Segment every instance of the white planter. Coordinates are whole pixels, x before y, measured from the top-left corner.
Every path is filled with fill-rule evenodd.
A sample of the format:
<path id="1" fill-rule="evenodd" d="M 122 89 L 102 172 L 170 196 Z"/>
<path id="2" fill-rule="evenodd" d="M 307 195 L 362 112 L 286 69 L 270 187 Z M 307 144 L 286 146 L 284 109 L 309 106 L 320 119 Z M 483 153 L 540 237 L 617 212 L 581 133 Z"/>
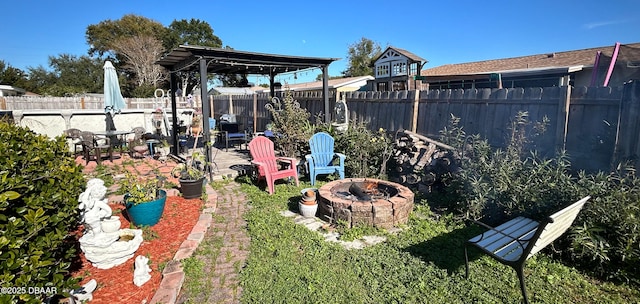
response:
<path id="1" fill-rule="evenodd" d="M 112 216 L 108 218 L 101 221 L 101 225 L 102 231 L 108 233 L 115 232 L 119 230 L 121 225 L 120 218 L 117 216 Z"/>
<path id="2" fill-rule="evenodd" d="M 305 217 L 315 217 L 318 207 L 318 205 L 317 203 L 312 205 L 304 205 L 302 201 L 300 202 L 299 203 L 299 210 L 301 215 Z"/>

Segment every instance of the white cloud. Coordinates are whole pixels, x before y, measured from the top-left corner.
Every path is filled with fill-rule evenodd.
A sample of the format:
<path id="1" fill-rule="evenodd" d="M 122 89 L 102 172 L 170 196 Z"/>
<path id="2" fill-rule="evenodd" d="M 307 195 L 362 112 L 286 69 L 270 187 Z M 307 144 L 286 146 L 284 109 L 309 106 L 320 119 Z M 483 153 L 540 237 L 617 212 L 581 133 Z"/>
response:
<path id="1" fill-rule="evenodd" d="M 593 22 L 585 24 L 582 26 L 588 30 L 589 30 L 600 27 L 606 26 L 623 23 L 628 22 L 625 20 L 612 20 L 610 21 Z"/>

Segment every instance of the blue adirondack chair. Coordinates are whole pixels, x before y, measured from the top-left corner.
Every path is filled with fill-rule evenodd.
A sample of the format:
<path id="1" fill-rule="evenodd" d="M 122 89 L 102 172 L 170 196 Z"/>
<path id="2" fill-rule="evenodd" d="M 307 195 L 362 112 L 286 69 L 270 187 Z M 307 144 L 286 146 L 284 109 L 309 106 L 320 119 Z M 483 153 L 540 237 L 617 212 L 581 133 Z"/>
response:
<path id="1" fill-rule="evenodd" d="M 328 133 L 320 132 L 315 134 L 310 138 L 309 142 L 311 154 L 305 156 L 310 175 L 311 185 L 315 185 L 317 175 L 322 174 L 326 174 L 339 173 L 340 179 L 344 179 L 344 164 L 346 156 L 343 154 L 334 152 L 334 140 Z M 335 165 L 331 164 L 336 156 L 339 158 L 339 164 Z"/>

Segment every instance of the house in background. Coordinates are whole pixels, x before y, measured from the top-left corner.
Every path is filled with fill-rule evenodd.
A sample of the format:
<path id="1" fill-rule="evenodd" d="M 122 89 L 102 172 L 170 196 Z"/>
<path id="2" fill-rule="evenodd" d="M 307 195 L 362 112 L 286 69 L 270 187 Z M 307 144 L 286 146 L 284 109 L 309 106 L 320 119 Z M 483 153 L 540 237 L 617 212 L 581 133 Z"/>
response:
<path id="1" fill-rule="evenodd" d="M 371 80 L 367 85 L 368 90 L 373 91 L 399 91 L 420 89 L 419 85 L 420 83 L 416 81 L 415 76 L 419 76 L 423 66 L 428 61 L 406 50 L 394 47 L 387 47 L 382 53 L 374 62 L 374 75 L 375 79 Z"/>
<path id="2" fill-rule="evenodd" d="M 209 88 L 208 94 L 211 95 L 250 95 L 255 93 L 253 92 L 255 92 L 253 88 L 245 87 L 214 87 L 210 89 Z"/>
<path id="3" fill-rule="evenodd" d="M 330 92 L 332 91 L 336 93 L 340 92 L 357 91 L 367 85 L 367 82 L 374 79 L 372 76 L 360 76 L 356 77 L 350 77 L 330 79 L 328 81 L 328 88 Z M 275 92 L 288 90 L 296 92 L 315 92 L 322 93 L 323 87 L 323 81 L 313 81 L 315 82 L 310 82 L 294 84 L 286 84 L 283 86 L 275 86 Z M 268 93 L 270 92 L 269 88 L 264 88 L 261 90 L 256 90 L 257 93 Z"/>
<path id="4" fill-rule="evenodd" d="M 423 70 L 418 78 L 422 81 L 422 89 L 490 88 L 535 87 L 545 87 L 569 85 L 576 86 L 606 86 L 619 86 L 631 79 L 640 79 L 640 42 L 626 45 L 615 44 L 615 45 L 578 50 L 541 54 L 526 56 L 466 63 L 450 64 Z"/>
<path id="5" fill-rule="evenodd" d="M 24 95 L 27 93 L 24 89 L 16 87 L 9 85 L 0 85 L 0 96 L 19 96 Z"/>

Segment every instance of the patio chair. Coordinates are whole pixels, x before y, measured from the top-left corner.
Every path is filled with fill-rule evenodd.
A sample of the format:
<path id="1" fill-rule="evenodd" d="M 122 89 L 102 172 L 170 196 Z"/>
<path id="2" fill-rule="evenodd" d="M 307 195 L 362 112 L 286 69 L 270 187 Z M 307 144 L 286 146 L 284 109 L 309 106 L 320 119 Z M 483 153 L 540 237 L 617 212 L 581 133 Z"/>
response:
<path id="1" fill-rule="evenodd" d="M 85 131 L 80 132 L 80 137 L 82 141 L 83 152 L 86 163 L 86 166 L 89 162 L 92 154 L 93 155 L 98 165 L 101 164 L 101 160 L 104 152 L 106 152 L 111 162 L 113 162 L 113 149 L 109 138 L 95 135 L 93 132 Z"/>
<path id="2" fill-rule="evenodd" d="M 83 151 L 82 140 L 80 136 L 81 130 L 80 130 L 76 128 L 71 128 L 64 131 L 66 138 L 70 140 L 74 148 L 74 156 L 78 155 L 79 153 Z"/>
<path id="3" fill-rule="evenodd" d="M 474 222 L 490 230 L 468 240 L 464 246 L 465 264 L 466 270 L 465 277 L 469 277 L 469 270 L 467 246 L 472 245 L 478 248 L 502 264 L 512 267 L 516 272 L 519 279 L 524 302 L 528 304 L 528 300 L 524 278 L 524 265 L 527 260 L 559 237 L 570 227 L 585 203 L 589 200 L 591 196 L 587 196 L 553 214 L 544 220 L 539 222 L 520 216 L 494 228 L 488 226 L 475 220 Z"/>
<path id="4" fill-rule="evenodd" d="M 310 138 L 309 142 L 311 153 L 305 156 L 307 162 L 307 166 L 310 176 L 311 185 L 315 185 L 317 175 L 322 174 L 327 174 L 338 173 L 341 180 L 344 179 L 344 164 L 346 156 L 343 154 L 334 152 L 334 139 L 328 133 L 320 132 L 315 134 Z M 336 157 L 340 160 L 337 165 L 333 165 L 333 162 Z"/>
<path id="5" fill-rule="evenodd" d="M 264 179 L 266 181 L 269 194 L 273 194 L 275 190 L 274 184 L 276 180 L 290 177 L 294 177 L 297 187 L 299 183 L 296 163 L 296 159 L 285 157 L 276 157 L 273 142 L 264 136 L 256 136 L 248 145 L 249 151 L 252 158 L 251 163 L 256 167 L 258 180 Z M 279 169 L 279 165 L 278 162 L 284 162 L 287 168 Z"/>
<path id="6" fill-rule="evenodd" d="M 144 137 L 147 131 L 142 127 L 134 127 L 132 130 L 134 137 L 128 144 L 131 158 L 141 158 L 145 156 L 145 153 L 148 153 L 149 149 L 146 143 Z"/>

